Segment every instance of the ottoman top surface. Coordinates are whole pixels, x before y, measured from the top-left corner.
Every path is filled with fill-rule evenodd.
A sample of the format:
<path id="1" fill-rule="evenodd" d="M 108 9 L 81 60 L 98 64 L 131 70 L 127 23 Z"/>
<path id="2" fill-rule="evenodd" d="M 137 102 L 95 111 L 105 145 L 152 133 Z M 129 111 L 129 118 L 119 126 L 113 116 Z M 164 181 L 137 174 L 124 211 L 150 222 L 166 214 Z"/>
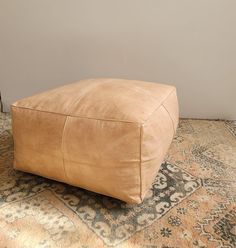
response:
<path id="1" fill-rule="evenodd" d="M 18 101 L 11 105 L 14 107 L 19 107 L 43 112 L 47 112 L 69 116 L 74 116 L 82 118 L 87 118 L 105 120 L 131 122 L 141 123 L 147 120 L 152 113 L 162 104 L 175 89 L 175 87 L 163 84 L 153 83 L 140 81 L 106 78 L 108 79 L 87 79 L 72 84 L 68 84 L 64 86 L 26 98 Z"/>

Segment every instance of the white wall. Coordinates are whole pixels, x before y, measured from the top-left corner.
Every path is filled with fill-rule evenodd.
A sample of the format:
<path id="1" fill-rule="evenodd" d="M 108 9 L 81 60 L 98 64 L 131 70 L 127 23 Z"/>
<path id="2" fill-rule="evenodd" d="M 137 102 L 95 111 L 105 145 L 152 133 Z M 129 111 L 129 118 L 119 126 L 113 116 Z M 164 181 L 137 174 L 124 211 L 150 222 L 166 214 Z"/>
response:
<path id="1" fill-rule="evenodd" d="M 230 0 L 19 0 L 0 0 L 0 87 L 4 100 L 5 110 L 14 100 L 63 84 L 84 78 L 93 77 L 111 77 L 137 79 L 151 81 L 172 83 L 177 86 L 182 117 L 221 118 L 236 119 L 236 0 Z"/>

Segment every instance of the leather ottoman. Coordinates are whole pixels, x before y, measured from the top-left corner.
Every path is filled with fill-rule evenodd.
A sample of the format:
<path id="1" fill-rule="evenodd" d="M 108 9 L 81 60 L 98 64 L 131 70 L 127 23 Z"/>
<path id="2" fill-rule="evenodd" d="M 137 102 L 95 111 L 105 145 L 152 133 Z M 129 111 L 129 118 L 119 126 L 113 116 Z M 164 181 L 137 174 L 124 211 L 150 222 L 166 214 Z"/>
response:
<path id="1" fill-rule="evenodd" d="M 14 146 L 14 168 L 20 170 L 39 175 L 120 199 L 129 203 L 139 203 L 143 201 L 146 193 L 154 179 L 170 145 L 178 123 L 178 105 L 175 87 L 161 84 L 138 81 L 115 79 L 90 79 L 67 85 L 39 94 L 18 101 L 12 105 L 12 111 Z"/>

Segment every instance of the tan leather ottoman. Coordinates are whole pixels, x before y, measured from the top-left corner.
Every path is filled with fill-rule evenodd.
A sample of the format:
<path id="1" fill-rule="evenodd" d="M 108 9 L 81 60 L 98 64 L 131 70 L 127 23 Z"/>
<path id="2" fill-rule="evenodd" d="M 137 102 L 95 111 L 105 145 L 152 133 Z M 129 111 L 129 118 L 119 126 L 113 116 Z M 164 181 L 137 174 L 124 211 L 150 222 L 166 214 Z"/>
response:
<path id="1" fill-rule="evenodd" d="M 137 81 L 114 79 L 90 79 L 71 84 L 18 101 L 12 105 L 14 148 L 15 155 L 14 168 L 60 181 L 106 195 L 117 198 L 129 203 L 139 203 L 143 200 L 146 193 L 154 179 L 170 145 L 178 123 L 178 105 L 175 87 L 160 84 Z"/>

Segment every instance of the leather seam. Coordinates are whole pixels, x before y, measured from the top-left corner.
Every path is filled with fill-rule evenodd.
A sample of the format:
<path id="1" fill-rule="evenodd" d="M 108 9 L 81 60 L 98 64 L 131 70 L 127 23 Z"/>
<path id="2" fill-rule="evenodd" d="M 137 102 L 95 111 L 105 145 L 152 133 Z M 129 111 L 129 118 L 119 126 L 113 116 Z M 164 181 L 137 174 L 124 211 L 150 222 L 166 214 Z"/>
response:
<path id="1" fill-rule="evenodd" d="M 62 116 L 66 117 L 70 117 L 86 119 L 97 120 L 101 121 L 105 121 L 118 122 L 127 123 L 140 124 L 140 122 L 130 121 L 121 120 L 117 119 L 107 119 L 91 117 L 81 116 L 66 114 L 58 113 L 56 112 L 46 111 L 35 109 L 19 106 L 12 105 L 11 107 L 15 108 L 31 110 L 31 111 L 35 111 L 43 113 L 53 114 Z"/>
<path id="2" fill-rule="evenodd" d="M 170 119 L 172 123 L 173 130 L 173 134 L 175 134 L 175 130 L 173 118 L 171 116 L 168 110 L 163 103 L 162 106 L 166 111 L 169 116 Z"/>
<path id="3" fill-rule="evenodd" d="M 13 104 L 12 103 L 11 107 L 16 108 L 26 109 L 34 111 L 38 111 L 39 112 L 53 114 L 69 117 L 75 117 L 79 118 L 95 120 L 106 121 L 117 122 L 130 123 L 139 124 L 143 124 L 157 111 L 168 98 L 176 89 L 173 89 L 168 95 L 158 106 L 143 122 L 141 121 L 130 121 L 115 119 L 107 119 L 91 117 L 75 115 L 68 114 L 64 114 L 55 112 L 42 110 L 25 107 L 19 106 L 17 106 Z M 71 106 L 76 102 L 75 100 L 75 102 L 71 104 Z"/>
<path id="4" fill-rule="evenodd" d="M 142 124 L 143 124 L 149 120 L 154 113 L 158 110 L 159 110 L 160 107 L 164 105 L 162 104 L 169 98 L 172 93 L 176 91 L 176 89 L 173 89 L 167 96 L 160 104 L 148 117 Z"/>
<path id="5" fill-rule="evenodd" d="M 66 117 L 63 128 L 62 132 L 61 147 L 62 159 L 64 172 L 64 176 L 67 181 L 69 181 L 68 177 L 66 173 L 65 165 L 64 150 L 64 136 L 66 127 L 67 119 L 68 121 L 68 116 L 66 116 Z"/>

